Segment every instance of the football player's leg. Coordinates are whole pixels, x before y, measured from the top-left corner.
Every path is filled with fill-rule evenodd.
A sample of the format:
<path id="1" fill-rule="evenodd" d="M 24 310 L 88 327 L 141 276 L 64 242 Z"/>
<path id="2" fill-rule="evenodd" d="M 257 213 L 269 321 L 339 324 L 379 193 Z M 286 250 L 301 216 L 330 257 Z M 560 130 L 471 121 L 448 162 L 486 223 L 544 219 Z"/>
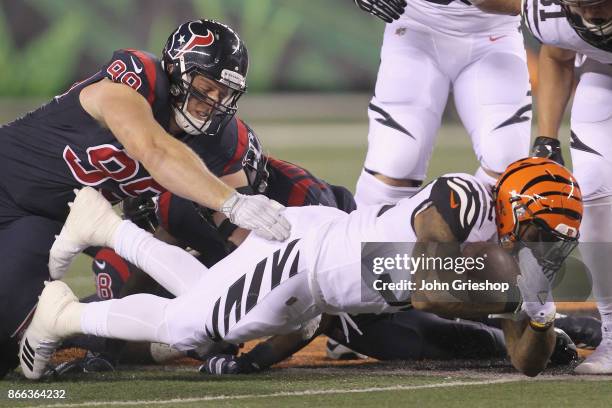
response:
<path id="1" fill-rule="evenodd" d="M 572 107 L 571 127 L 572 131 L 570 143 L 574 174 L 582 190 L 584 206 L 584 212 L 580 232 L 580 251 L 584 262 L 590 271 L 593 283 L 593 291 L 602 320 L 602 341 L 595 352 L 575 370 L 580 373 L 612 373 L 612 271 L 610 267 L 612 260 L 610 248 L 612 244 L 612 145 L 609 140 L 609 134 L 612 127 L 612 68 L 589 60 L 584 68 L 586 72 L 581 76 Z"/>
<path id="2" fill-rule="evenodd" d="M 347 342 L 339 324 L 332 325 L 326 334 L 340 342 L 363 354 L 383 360 L 393 360 L 467 358 L 489 358 L 506 356 L 505 344 L 501 330 L 479 323 L 463 320 L 458 321 L 441 318 L 433 314 L 415 310 L 409 310 L 393 314 L 367 315 L 354 316 L 355 322 L 364 335 L 351 334 L 350 343 Z"/>
<path id="3" fill-rule="evenodd" d="M 440 70 L 435 60 L 429 53 L 434 47 L 432 38 L 424 34 L 415 32 L 406 37 L 394 38 L 394 33 L 387 32 L 382 50 L 381 61 L 374 96 L 369 104 L 368 113 L 369 121 L 368 150 L 363 169 L 357 183 L 355 199 L 358 205 L 385 203 L 393 204 L 403 198 L 413 195 L 425 178 L 426 170 L 448 96 L 449 80 Z"/>
<path id="4" fill-rule="evenodd" d="M 522 39 L 519 35 L 516 39 L 509 37 L 505 46 L 510 48 L 487 53 L 465 68 L 457 77 L 454 83 L 454 93 L 456 108 L 463 123 L 472 140 L 474 150 L 481 166 L 476 175 L 487 185 L 493 186 L 497 177 L 511 163 L 528 155 L 529 151 L 531 120 L 531 103 L 529 79 Z"/>
<path id="5" fill-rule="evenodd" d="M 157 239 L 151 234 L 141 229 L 129 221 L 123 221 L 118 227 L 114 236 L 114 243 L 113 248 L 117 254 L 145 272 L 171 293 L 176 296 L 186 293 L 197 284 L 208 269 L 194 257 L 181 248 L 167 244 Z"/>
<path id="6" fill-rule="evenodd" d="M 36 306 L 44 281 L 49 279 L 49 274 L 47 266 L 49 249 L 55 236 L 61 228 L 61 223 L 37 216 L 26 216 L 18 219 L 9 224 L 0 227 L 0 257 L 2 264 L 0 271 L 0 333 L 0 343 L 4 344 L 0 353 L 0 360 L 4 361 L 7 370 L 15 367 L 17 356 L 17 338 L 25 327 L 31 314 Z"/>
<path id="7" fill-rule="evenodd" d="M 316 305 L 309 286 L 309 274 L 302 270 L 295 275 L 282 281 L 268 293 L 263 296 L 260 292 L 258 298 L 249 293 L 248 297 L 254 298 L 257 303 L 250 305 L 251 300 L 247 299 L 244 315 L 242 315 L 241 299 L 243 292 L 236 290 L 238 286 L 234 285 L 228 288 L 226 295 L 221 294 L 220 300 L 224 300 L 220 308 L 216 307 L 207 318 L 207 325 L 215 332 L 221 333 L 224 340 L 232 344 L 236 344 L 256 338 L 268 336 L 275 334 L 287 334 L 301 330 L 304 339 L 309 339 L 315 332 L 319 325 L 321 318 L 321 311 Z M 264 275 L 262 286 L 268 286 Z M 251 291 L 251 287 L 245 285 L 243 289 Z M 227 313 L 235 307 L 235 313 Z"/>

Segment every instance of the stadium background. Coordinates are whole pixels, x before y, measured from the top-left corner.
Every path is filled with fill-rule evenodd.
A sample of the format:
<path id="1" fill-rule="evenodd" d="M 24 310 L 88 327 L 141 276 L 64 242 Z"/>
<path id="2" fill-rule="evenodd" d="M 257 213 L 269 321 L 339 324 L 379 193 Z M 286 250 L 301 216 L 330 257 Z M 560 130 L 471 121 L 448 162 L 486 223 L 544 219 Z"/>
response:
<path id="1" fill-rule="evenodd" d="M 248 46 L 251 61 L 248 80 L 249 92 L 239 102 L 239 116 L 250 124 L 262 140 L 266 150 L 274 156 L 300 164 L 332 183 L 344 185 L 353 190 L 362 165 L 367 143 L 367 104 L 375 82 L 384 23 L 355 8 L 352 0 L 88 0 L 0 0 L 0 123 L 5 123 L 63 92 L 74 82 L 89 76 L 111 57 L 113 50 L 120 48 L 144 49 L 158 55 L 171 30 L 185 20 L 201 17 L 219 19 L 235 28 Z M 450 367 L 442 367 L 442 375 L 422 376 L 402 366 L 372 366 L 372 370 L 345 371 L 341 382 L 337 381 L 338 372 L 285 371 L 249 380 L 242 379 L 207 382 L 206 392 L 214 397 L 238 391 L 251 394 L 307 390 L 298 401 L 322 402 L 318 397 L 303 398 L 313 389 L 347 388 L 352 389 L 386 386 L 409 390 L 417 401 L 460 405 L 474 400 L 467 392 L 463 399 L 450 390 L 433 394 L 434 388 L 450 383 L 475 382 L 474 388 L 493 391 L 489 383 L 498 381 L 489 372 L 444 374 Z M 73 397 L 69 401 L 175 398 L 179 389 L 182 397 L 201 396 L 202 390 L 191 385 L 193 374 L 180 371 L 162 374 L 137 372 L 146 379 L 129 386 L 135 373 L 128 371 L 87 384 L 63 385 Z M 473 172 L 477 166 L 469 140 L 455 114 L 451 97 L 427 178 L 451 171 Z M 80 296 L 93 293 L 93 281 L 89 260 L 83 256 L 69 273 L 68 280 Z M 578 390 L 577 386 L 552 379 L 548 385 L 539 388 L 538 400 L 568 402 L 566 395 Z M 517 393 L 528 395 L 528 385 L 504 384 L 522 381 L 519 377 L 502 377 L 493 394 L 515 398 Z M 359 401 L 367 405 L 377 402 L 376 397 L 360 397 L 349 394 L 334 400 L 338 404 Z M 602 393 L 598 385 L 579 388 L 582 395 Z M 530 56 L 534 56 L 537 48 L 532 38 L 526 38 Z M 484 406 L 490 406 L 486 394 L 478 395 Z M 251 399 L 265 405 L 278 399 Z M 7 403 L 4 393 L 0 397 L 0 407 Z M 200 406 L 206 400 L 192 401 L 192 406 Z M 299 402 L 285 396 L 284 403 Z M 562 135 L 565 139 L 569 133 L 565 125 Z M 597 406 L 599 399 L 593 399 L 591 406 Z M 19 406 L 13 400 L 5 406 Z M 509 370 L 501 364 L 502 373 Z"/>

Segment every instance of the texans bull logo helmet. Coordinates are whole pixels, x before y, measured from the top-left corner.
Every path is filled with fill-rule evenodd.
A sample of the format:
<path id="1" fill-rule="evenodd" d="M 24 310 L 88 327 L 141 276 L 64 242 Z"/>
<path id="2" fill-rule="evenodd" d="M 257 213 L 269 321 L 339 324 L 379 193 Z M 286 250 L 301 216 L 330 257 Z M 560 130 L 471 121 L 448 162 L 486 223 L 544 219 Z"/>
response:
<path id="1" fill-rule="evenodd" d="M 236 32 L 226 25 L 213 20 L 197 20 L 183 23 L 170 35 L 162 52 L 162 66 L 169 77 L 171 98 L 177 124 L 187 133 L 193 135 L 218 135 L 233 117 L 237 109 L 237 101 L 247 88 L 246 79 L 248 68 L 248 57 L 247 48 Z M 193 86 L 194 77 L 201 75 L 215 82 L 223 91 L 218 99 L 199 92 Z M 210 112 L 206 118 L 197 118 L 188 112 L 187 108 L 190 98 L 196 98 L 210 107 Z"/>

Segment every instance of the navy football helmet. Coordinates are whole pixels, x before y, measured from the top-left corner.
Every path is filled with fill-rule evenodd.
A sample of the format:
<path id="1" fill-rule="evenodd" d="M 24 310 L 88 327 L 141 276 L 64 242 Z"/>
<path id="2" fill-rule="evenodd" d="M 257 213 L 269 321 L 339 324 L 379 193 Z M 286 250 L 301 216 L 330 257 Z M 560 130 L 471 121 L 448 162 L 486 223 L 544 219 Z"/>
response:
<path id="1" fill-rule="evenodd" d="M 177 125 L 187 133 L 193 135 L 218 135 L 235 114 L 238 99 L 247 90 L 246 77 L 248 69 L 248 54 L 245 44 L 229 26 L 213 20 L 194 20 L 181 25 L 170 35 L 162 52 L 162 66 L 169 77 L 171 98 L 175 114 Z M 214 82 L 221 91 L 216 98 L 198 91 L 193 85 L 198 74 Z M 187 107 L 191 97 L 208 105 L 209 111 L 207 117 L 196 117 L 188 112 Z"/>

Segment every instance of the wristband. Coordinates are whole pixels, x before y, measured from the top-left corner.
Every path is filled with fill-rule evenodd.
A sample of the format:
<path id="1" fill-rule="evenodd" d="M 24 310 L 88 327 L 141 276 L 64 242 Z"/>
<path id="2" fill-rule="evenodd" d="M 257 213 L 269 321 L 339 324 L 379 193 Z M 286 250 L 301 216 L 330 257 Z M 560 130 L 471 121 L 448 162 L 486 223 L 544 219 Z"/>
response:
<path id="1" fill-rule="evenodd" d="M 554 320 L 544 323 L 540 323 L 530 319 L 529 322 L 529 326 L 535 331 L 540 332 L 544 332 L 548 330 L 553 324 Z"/>

